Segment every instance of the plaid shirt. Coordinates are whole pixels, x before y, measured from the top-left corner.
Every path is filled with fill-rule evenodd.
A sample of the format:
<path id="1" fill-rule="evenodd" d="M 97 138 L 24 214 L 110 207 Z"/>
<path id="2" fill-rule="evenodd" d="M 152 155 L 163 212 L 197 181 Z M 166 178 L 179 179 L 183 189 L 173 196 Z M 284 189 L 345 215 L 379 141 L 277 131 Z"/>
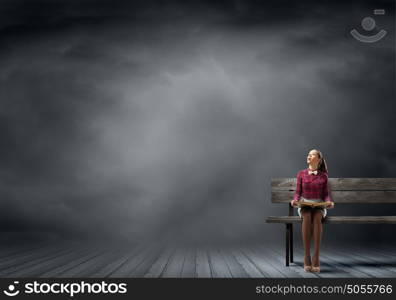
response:
<path id="1" fill-rule="evenodd" d="M 312 174 L 308 174 L 308 168 L 298 172 L 297 177 L 297 184 L 293 199 L 299 201 L 301 197 L 308 199 L 321 199 L 325 201 L 331 202 L 332 201 L 329 190 L 328 183 L 328 176 L 326 172 L 318 171 L 317 175 Z"/>

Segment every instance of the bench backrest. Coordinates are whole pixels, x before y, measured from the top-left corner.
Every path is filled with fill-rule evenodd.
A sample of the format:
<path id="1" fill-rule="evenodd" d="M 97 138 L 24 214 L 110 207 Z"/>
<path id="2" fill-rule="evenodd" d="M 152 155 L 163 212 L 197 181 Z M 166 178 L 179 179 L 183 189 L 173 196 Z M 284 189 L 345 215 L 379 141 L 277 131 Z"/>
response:
<path id="1" fill-rule="evenodd" d="M 329 182 L 332 198 L 335 203 L 396 203 L 396 178 L 329 178 L 328 184 Z M 289 202 L 293 199 L 293 195 L 296 188 L 296 178 L 275 178 L 271 180 L 271 201 L 277 203 L 285 203 Z"/>

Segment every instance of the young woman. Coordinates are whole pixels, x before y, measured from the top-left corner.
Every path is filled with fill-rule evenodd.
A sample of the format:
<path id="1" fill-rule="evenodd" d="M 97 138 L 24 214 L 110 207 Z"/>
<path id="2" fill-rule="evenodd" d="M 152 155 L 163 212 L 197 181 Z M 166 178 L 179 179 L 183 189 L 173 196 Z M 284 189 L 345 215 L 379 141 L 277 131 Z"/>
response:
<path id="1" fill-rule="evenodd" d="M 320 266 L 319 255 L 322 232 L 322 219 L 326 217 L 327 212 L 327 208 L 333 208 L 334 204 L 329 193 L 328 183 L 327 166 L 323 156 L 319 150 L 314 149 L 308 152 L 307 160 L 308 168 L 298 172 L 297 177 L 297 185 L 291 205 L 296 206 L 299 201 L 316 202 L 328 202 L 326 208 L 316 207 L 308 207 L 298 208 L 298 214 L 303 219 L 302 224 L 302 234 L 304 249 L 304 271 L 320 272 Z M 313 236 L 314 244 L 314 254 L 311 262 L 310 248 L 311 240 L 311 236 Z"/>

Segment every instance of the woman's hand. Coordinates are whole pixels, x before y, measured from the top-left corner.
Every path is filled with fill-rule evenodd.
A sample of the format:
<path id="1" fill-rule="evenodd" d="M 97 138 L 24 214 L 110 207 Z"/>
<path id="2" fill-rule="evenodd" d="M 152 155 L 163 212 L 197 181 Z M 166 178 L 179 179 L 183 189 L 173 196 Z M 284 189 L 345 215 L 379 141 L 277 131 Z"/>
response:
<path id="1" fill-rule="evenodd" d="M 297 206 L 297 203 L 298 201 L 294 199 L 292 201 L 291 199 L 290 205 L 293 207 Z"/>
<path id="2" fill-rule="evenodd" d="M 330 209 L 334 208 L 334 202 L 330 201 L 332 202 L 327 203 L 327 204 L 326 208 Z"/>

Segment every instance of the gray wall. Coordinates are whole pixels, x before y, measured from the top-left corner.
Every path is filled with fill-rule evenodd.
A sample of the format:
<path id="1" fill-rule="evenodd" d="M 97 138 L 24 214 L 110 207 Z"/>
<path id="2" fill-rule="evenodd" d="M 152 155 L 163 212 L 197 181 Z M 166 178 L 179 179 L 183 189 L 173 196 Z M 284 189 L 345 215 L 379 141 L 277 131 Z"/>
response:
<path id="1" fill-rule="evenodd" d="M 0 2 L 0 137 L 0 184 L 1 188 L 0 217 L 1 240 L 74 239 L 90 239 L 136 241 L 165 239 L 174 242 L 237 243 L 283 240 L 283 227 L 264 223 L 266 216 L 286 213 L 286 207 L 270 203 L 269 185 L 271 177 L 294 177 L 305 165 L 306 152 L 312 148 L 319 148 L 326 156 L 330 177 L 396 177 L 395 94 L 395 76 L 394 1 L 354 1 L 338 4 L 334 1 L 206 1 L 195 2 L 91 1 L 13 1 Z M 325 229 L 325 239 L 340 242 L 353 239 L 369 242 L 392 242 L 393 226 L 374 226 L 334 225 Z M 374 8 L 386 8 L 386 16 L 374 16 L 378 27 L 388 30 L 388 34 L 381 42 L 366 44 L 354 40 L 348 32 L 353 28 L 361 29 L 360 22 L 364 16 L 371 16 Z M 396 207 L 378 206 L 375 211 L 369 205 L 338 207 L 330 214 L 396 214 Z"/>

